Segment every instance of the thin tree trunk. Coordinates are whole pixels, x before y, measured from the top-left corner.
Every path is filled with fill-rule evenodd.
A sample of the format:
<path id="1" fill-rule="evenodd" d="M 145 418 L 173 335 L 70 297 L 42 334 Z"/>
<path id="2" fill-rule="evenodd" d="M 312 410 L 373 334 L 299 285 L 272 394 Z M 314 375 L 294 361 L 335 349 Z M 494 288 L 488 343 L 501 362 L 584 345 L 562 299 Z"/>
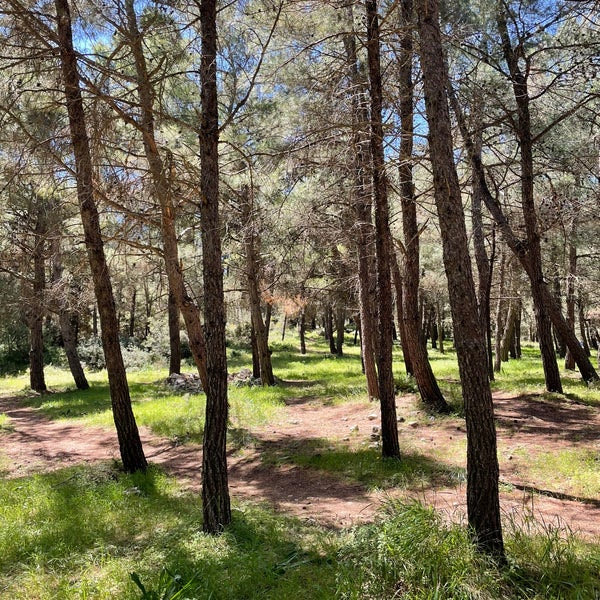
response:
<path id="1" fill-rule="evenodd" d="M 73 46 L 71 20 L 68 0 L 55 0 L 60 57 L 71 137 L 74 154 L 78 197 L 85 239 L 100 319 L 102 340 L 109 383 L 113 414 L 124 468 L 129 472 L 147 469 L 147 465 L 132 408 L 126 374 L 119 342 L 119 328 L 109 272 L 101 234 L 98 211 L 94 199 L 93 172 L 76 56 Z"/>
<path id="2" fill-rule="evenodd" d="M 443 56 L 437 0 L 420 0 L 418 7 L 421 56 L 427 118 L 429 125 L 429 144 L 433 173 L 435 197 L 441 230 L 444 263 L 447 276 L 454 329 L 454 337 L 464 398 L 467 435 L 467 504 L 468 520 L 479 548 L 503 561 L 504 557 L 498 486 L 499 469 L 497 455 L 493 405 L 487 370 L 487 360 L 485 339 L 480 320 L 472 271 L 460 188 L 454 160 L 450 118 L 447 101 L 447 71 Z"/>
<path id="3" fill-rule="evenodd" d="M 281 341 L 283 342 L 285 338 L 286 329 L 287 321 L 287 313 L 284 313 L 284 318 L 282 324 Z"/>
<path id="4" fill-rule="evenodd" d="M 302 355 L 306 354 L 306 344 L 305 335 L 306 327 L 305 312 L 303 307 L 300 315 L 298 325 L 298 329 L 300 341 L 300 349 Z M 331 353 L 335 355 L 335 351 Z"/>
<path id="5" fill-rule="evenodd" d="M 180 313 L 175 296 L 171 290 L 169 290 L 168 297 L 168 325 L 169 333 L 170 355 L 169 373 L 181 373 L 181 350 L 180 327 Z"/>
<path id="6" fill-rule="evenodd" d="M 98 338 L 98 314 L 97 307 L 94 303 L 92 314 L 92 334 L 94 338 Z"/>
<path id="7" fill-rule="evenodd" d="M 566 304 L 567 312 L 566 318 L 567 326 L 575 333 L 575 306 L 576 302 L 575 289 L 577 273 L 577 250 L 574 241 L 577 231 L 577 214 L 575 214 L 572 219 L 568 242 L 567 288 Z M 568 370 L 575 370 L 575 360 L 571 352 L 567 349 L 565 360 L 565 368 Z"/>
<path id="8" fill-rule="evenodd" d="M 75 316 L 70 309 L 69 302 L 70 290 L 62 289 L 63 290 L 57 291 L 59 295 L 57 308 L 59 324 L 63 345 L 71 373 L 77 388 L 84 390 L 89 388 L 89 384 L 87 380 L 78 354 L 77 345 L 77 336 L 75 324 Z M 60 245 L 60 238 L 57 234 L 52 243 L 53 247 L 52 252 L 53 259 L 52 272 L 52 281 L 55 286 L 60 287 L 63 275 L 62 254 Z"/>
<path id="9" fill-rule="evenodd" d="M 272 314 L 272 304 L 269 302 L 266 303 L 265 314 L 265 335 L 267 343 L 268 344 L 269 339 L 270 329 Z"/>
<path id="10" fill-rule="evenodd" d="M 129 325 L 128 330 L 128 334 L 130 338 L 133 338 L 135 334 L 136 305 L 137 292 L 137 288 L 134 288 L 132 294 L 130 309 Z"/>
<path id="11" fill-rule="evenodd" d="M 231 513 L 228 483 L 226 447 L 226 437 L 228 417 L 227 384 L 227 366 L 225 328 L 226 317 L 224 299 L 220 220 L 219 215 L 219 175 L 218 150 L 219 128 L 218 124 L 216 0 L 200 0 L 200 18 L 202 42 L 202 50 L 200 70 L 202 110 L 200 128 L 200 175 L 201 199 L 200 204 L 203 257 L 204 307 L 206 346 L 211 350 L 206 356 L 207 377 L 206 400 L 206 415 L 203 445 L 203 479 L 202 496 L 203 502 L 204 532 L 217 533 L 231 522 Z"/>
<path id="12" fill-rule="evenodd" d="M 503 248 L 501 252 L 501 259 L 500 263 L 498 297 L 496 313 L 495 351 L 494 366 L 494 372 L 499 373 L 501 370 L 501 353 L 502 337 L 505 325 L 506 317 L 506 274 L 507 264 L 506 253 Z"/>
<path id="13" fill-rule="evenodd" d="M 251 322 L 250 341 L 251 345 L 252 363 L 252 373 L 254 378 L 260 378 L 261 372 L 260 368 L 259 353 L 256 339 L 256 335 L 254 326 Z"/>
<path id="14" fill-rule="evenodd" d="M 343 348 L 345 333 L 344 327 L 345 323 L 345 309 L 342 307 L 336 307 L 336 356 L 340 357 L 343 356 Z"/>
<path id="15" fill-rule="evenodd" d="M 336 347 L 334 335 L 334 331 L 333 310 L 331 304 L 327 304 L 326 309 L 326 325 L 327 337 L 329 344 L 330 354 L 336 354 Z"/>
<path id="16" fill-rule="evenodd" d="M 244 249 L 246 261 L 246 274 L 253 333 L 259 365 L 261 382 L 263 386 L 272 386 L 275 382 L 272 367 L 270 351 L 268 345 L 266 330 L 262 315 L 259 285 L 259 273 L 257 241 L 254 218 L 254 206 L 252 193 L 246 185 L 242 191 L 242 219 L 245 224 L 244 241 Z"/>
<path id="17" fill-rule="evenodd" d="M 584 304 L 581 289 L 579 289 L 578 296 L 578 312 L 579 320 L 580 334 L 582 339 L 582 343 L 584 351 L 588 357 L 591 356 L 590 347 L 590 343 L 588 338 L 588 334 L 586 330 L 586 324 L 585 317 Z"/>
<path id="18" fill-rule="evenodd" d="M 392 334 L 391 327 L 393 318 L 391 284 L 391 272 L 392 241 L 389 223 L 389 210 L 385 172 L 385 162 L 383 142 L 382 107 L 382 85 L 380 61 L 380 44 L 379 23 L 376 0 L 366 0 L 367 37 L 366 42 L 367 48 L 371 106 L 371 149 L 373 192 L 375 211 L 377 276 L 377 297 L 379 309 L 379 341 L 377 352 L 379 395 L 381 414 L 382 452 L 384 457 L 400 457 L 392 364 Z"/>
<path id="19" fill-rule="evenodd" d="M 34 231 L 33 263 L 34 271 L 34 276 L 32 289 L 33 293 L 30 301 L 29 312 L 30 349 L 29 353 L 30 365 L 30 386 L 32 390 L 42 393 L 47 391 L 44 374 L 44 343 L 43 339 L 44 301 L 45 279 L 45 244 L 48 231 L 46 217 L 43 206 L 38 206 Z"/>
<path id="20" fill-rule="evenodd" d="M 141 121 L 139 125 L 142 131 L 144 150 L 152 178 L 156 197 L 160 205 L 161 213 L 161 232 L 163 244 L 163 253 L 169 286 L 172 291 L 185 323 L 191 351 L 204 389 L 207 385 L 206 345 L 200 318 L 200 311 L 187 292 L 181 263 L 179 258 L 177 237 L 175 223 L 175 210 L 170 182 L 173 168 L 171 155 L 167 153 L 167 160 L 163 161 L 156 142 L 154 128 L 153 90 L 147 69 L 142 42 L 142 36 L 138 28 L 136 14 L 134 8 L 134 0 L 126 0 L 125 4 L 130 38 L 129 42 L 135 62 L 137 84 L 141 113 Z"/>
<path id="21" fill-rule="evenodd" d="M 442 311 L 439 300 L 436 305 L 437 325 L 438 333 L 439 349 L 440 353 L 444 355 L 444 341 L 443 334 L 442 315 Z"/>
<path id="22" fill-rule="evenodd" d="M 420 250 L 419 229 L 417 219 L 417 210 L 413 179 L 414 101 L 414 84 L 412 79 L 413 61 L 413 0 L 402 0 L 401 5 L 403 32 L 401 36 L 400 65 L 401 102 L 400 106 L 402 135 L 401 136 L 399 173 L 402 216 L 402 224 L 405 246 L 403 304 L 402 309 L 406 341 L 410 362 L 423 404 L 431 410 L 441 413 L 449 413 L 450 409 L 440 389 L 430 364 L 423 335 L 428 329 L 422 329 L 419 312 Z"/>
<path id="23" fill-rule="evenodd" d="M 404 304 L 403 291 L 404 285 L 400 270 L 398 263 L 397 255 L 394 252 L 392 259 L 392 276 L 396 294 L 396 302 L 397 314 L 404 360 L 406 371 L 408 376 L 414 376 L 414 369 L 412 365 L 410 354 L 408 348 L 408 344 L 407 335 L 404 323 Z"/>
<path id="24" fill-rule="evenodd" d="M 547 305 L 544 296 L 545 283 L 542 267 L 540 236 L 534 199 L 533 145 L 527 79 L 520 69 L 518 55 L 511 45 L 506 18 L 505 9 L 498 3 L 497 23 L 502 43 L 503 52 L 511 77 L 515 100 L 517 107 L 516 132 L 520 147 L 521 187 L 522 210 L 527 240 L 530 279 L 538 330 L 538 335 L 547 391 L 562 393 L 562 385 L 552 339 L 552 321 L 549 317 Z M 562 332 L 557 328 L 558 333 L 562 336 Z"/>

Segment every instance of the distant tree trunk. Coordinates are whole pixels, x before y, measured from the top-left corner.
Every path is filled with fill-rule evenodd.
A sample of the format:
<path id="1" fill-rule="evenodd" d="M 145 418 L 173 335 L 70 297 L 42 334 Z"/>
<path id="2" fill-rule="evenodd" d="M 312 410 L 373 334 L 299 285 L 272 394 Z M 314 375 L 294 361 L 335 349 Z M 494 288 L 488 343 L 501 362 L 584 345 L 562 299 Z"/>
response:
<path id="1" fill-rule="evenodd" d="M 269 339 L 270 329 L 272 314 L 272 304 L 269 302 L 266 303 L 265 314 L 265 335 L 267 343 L 268 344 Z"/>
<path id="2" fill-rule="evenodd" d="M 504 557 L 498 486 L 499 469 L 497 455 L 493 405 L 487 370 L 487 360 L 485 339 L 480 320 L 472 271 L 460 188 L 454 161 L 454 151 L 446 91 L 448 83 L 446 66 L 444 62 L 437 0 L 419 0 L 418 6 L 421 61 L 423 73 L 426 112 L 429 125 L 429 145 L 433 174 L 435 198 L 441 231 L 444 263 L 447 276 L 454 331 L 454 338 L 464 399 L 467 436 L 467 502 L 468 522 L 474 533 L 478 547 L 502 561 Z"/>
<path id="3" fill-rule="evenodd" d="M 60 295 L 56 309 L 58 313 L 59 324 L 63 345 L 71 373 L 77 388 L 84 390 L 89 388 L 89 384 L 86 378 L 78 353 L 77 347 L 76 316 L 71 310 L 69 304 L 69 290 L 63 289 L 56 295 Z M 61 245 L 59 236 L 55 235 L 52 244 L 52 255 L 53 259 L 52 272 L 52 281 L 55 286 L 60 287 L 63 274 Z"/>
<path id="4" fill-rule="evenodd" d="M 562 385 L 552 339 L 552 324 L 544 294 L 545 283 L 542 267 L 540 236 L 535 205 L 534 195 L 533 141 L 532 134 L 527 77 L 521 70 L 519 63 L 519 54 L 512 46 L 508 30 L 504 5 L 499 3 L 496 18 L 504 55 L 511 77 L 515 100 L 517 107 L 517 116 L 514 121 L 520 148 L 520 172 L 522 210 L 527 241 L 531 286 L 537 322 L 538 334 L 547 391 L 562 393 Z M 558 330 L 559 335 L 562 336 L 562 331 Z"/>
<path id="5" fill-rule="evenodd" d="M 495 350 L 494 367 L 494 372 L 499 373 L 501 369 L 501 354 L 502 336 L 505 324 L 506 306 L 506 252 L 502 248 L 501 255 L 499 277 L 499 287 L 496 314 Z"/>
<path id="6" fill-rule="evenodd" d="M 200 16 L 202 47 L 200 70 L 202 108 L 199 139 L 201 172 L 200 177 L 201 199 L 200 203 L 202 244 L 203 254 L 204 310 L 206 337 L 206 346 L 211 349 L 206 355 L 207 378 L 206 399 L 206 415 L 203 446 L 203 478 L 202 497 L 203 501 L 204 531 L 210 533 L 220 532 L 231 520 L 231 514 L 227 472 L 226 439 L 228 416 L 227 385 L 227 365 L 225 331 L 226 317 L 224 299 L 220 220 L 219 215 L 219 166 L 218 141 L 219 137 L 217 83 L 217 55 L 216 0 L 200 0 Z"/>
<path id="7" fill-rule="evenodd" d="M 92 334 L 94 338 L 98 338 L 98 313 L 96 305 L 94 303 L 92 314 Z"/>
<path id="8" fill-rule="evenodd" d="M 179 374 L 181 371 L 181 351 L 180 328 L 180 313 L 175 296 L 171 290 L 169 290 L 168 297 L 168 323 L 169 335 L 170 353 L 169 374 L 175 373 Z"/>
<path id="9" fill-rule="evenodd" d="M 261 307 L 261 299 L 259 285 L 258 243 L 255 228 L 255 221 L 253 192 L 245 185 L 241 193 L 242 209 L 242 219 L 245 224 L 244 239 L 244 250 L 246 261 L 246 275 L 254 341 L 259 362 L 261 382 L 263 386 L 272 386 L 275 382 L 272 368 L 271 355 L 268 345 L 266 329 L 263 319 Z"/>
<path id="10" fill-rule="evenodd" d="M 584 351 L 588 357 L 591 356 L 590 347 L 590 343 L 586 329 L 584 305 L 581 289 L 579 289 L 578 296 L 578 309 L 580 332 Z"/>
<path id="11" fill-rule="evenodd" d="M 326 310 L 325 317 L 326 325 L 327 339 L 329 343 L 330 354 L 336 354 L 336 347 L 334 335 L 334 331 L 333 310 L 331 304 L 326 304 Z"/>
<path id="12" fill-rule="evenodd" d="M 409 350 L 404 318 L 404 304 L 403 291 L 404 285 L 400 270 L 396 253 L 394 251 L 392 258 L 392 278 L 396 293 L 396 304 L 403 356 L 407 375 L 414 376 L 414 370 L 412 364 Z"/>
<path id="13" fill-rule="evenodd" d="M 185 323 L 191 352 L 199 374 L 204 391 L 207 385 L 206 345 L 200 318 L 200 311 L 187 291 L 181 262 L 179 258 L 177 236 L 175 222 L 175 209 L 170 181 L 173 175 L 172 156 L 168 153 L 164 162 L 155 139 L 154 116 L 154 94 L 147 67 L 143 49 L 143 39 L 138 27 L 134 4 L 134 0 L 125 0 L 129 32 L 129 44 L 134 58 L 139 101 L 141 110 L 141 120 L 138 126 L 142 129 L 144 150 L 153 182 L 155 194 L 161 208 L 161 232 L 166 273 L 170 289 L 173 293 Z"/>
<path id="14" fill-rule="evenodd" d="M 134 287 L 132 294 L 130 309 L 130 314 L 128 332 L 129 337 L 133 338 L 135 334 L 136 305 L 137 289 Z"/>
<path id="15" fill-rule="evenodd" d="M 143 337 L 145 341 L 150 333 L 150 321 L 152 314 L 152 300 L 149 287 L 147 278 L 144 278 L 143 285 L 144 292 L 145 310 L 145 319 Z"/>
<path id="16" fill-rule="evenodd" d="M 552 326 L 552 334 L 557 355 L 561 358 L 566 358 L 566 345 L 564 339 L 555 326 Z M 556 302 L 562 311 L 562 293 L 560 281 L 560 275 L 557 271 L 552 279 L 553 283 L 553 291 Z"/>
<path id="17" fill-rule="evenodd" d="M 305 335 L 306 327 L 305 312 L 304 308 L 302 308 L 298 324 L 298 329 L 300 341 L 300 350 L 302 355 L 306 354 L 306 346 Z"/>
<path id="18" fill-rule="evenodd" d="M 517 317 L 518 303 L 514 298 L 510 303 L 500 347 L 500 357 L 503 362 L 508 361 L 510 347 L 514 338 L 516 321 Z"/>
<path id="19" fill-rule="evenodd" d="M 344 328 L 345 322 L 345 311 L 343 307 L 336 307 L 336 355 L 339 357 L 343 356 L 343 352 L 344 336 L 345 332 Z"/>
<path id="20" fill-rule="evenodd" d="M 443 334 L 442 315 L 442 309 L 438 300 L 436 307 L 437 323 L 439 349 L 441 354 L 444 354 L 444 338 Z"/>
<path id="21" fill-rule="evenodd" d="M 29 354 L 30 364 L 30 385 L 32 390 L 42 393 L 47 391 L 44 374 L 44 343 L 43 339 L 44 301 L 45 277 L 45 244 L 48 231 L 45 211 L 42 206 L 38 206 L 34 231 L 35 236 L 32 254 L 33 258 L 34 276 L 29 310 L 30 350 Z"/>
<path id="22" fill-rule="evenodd" d="M 573 215 L 568 242 L 567 288 L 566 301 L 566 322 L 568 327 L 575 333 L 575 306 L 576 302 L 575 289 L 577 273 L 577 249 L 574 241 L 577 231 L 577 215 Z M 565 360 L 565 369 L 570 370 L 575 370 L 575 360 L 573 354 L 567 349 Z"/>
<path id="23" fill-rule="evenodd" d="M 284 318 L 282 324 L 281 341 L 283 342 L 285 338 L 286 327 L 287 323 L 287 313 L 284 313 Z"/>
<path id="24" fill-rule="evenodd" d="M 256 335 L 255 330 L 253 324 L 251 324 L 250 340 L 251 344 L 252 364 L 252 373 L 254 378 L 260 378 L 261 374 L 259 356 L 259 352 L 256 339 Z"/>
<path id="25" fill-rule="evenodd" d="M 379 316 L 379 342 L 377 350 L 377 358 L 382 440 L 382 453 L 384 457 L 400 457 L 395 400 L 395 390 L 392 367 L 392 336 L 391 327 L 393 318 L 391 286 L 391 267 L 392 241 L 389 223 L 389 210 L 385 172 L 385 160 L 383 142 L 382 109 L 382 84 L 380 62 L 380 43 L 379 24 L 376 0 L 366 0 L 367 36 L 366 40 L 369 72 L 371 108 L 371 149 L 373 192 L 375 211 L 376 249 Z"/>
<path id="26" fill-rule="evenodd" d="M 93 171 L 75 51 L 73 47 L 71 21 L 68 0 L 55 0 L 58 37 L 62 75 L 75 163 L 77 190 L 85 240 L 100 317 L 102 340 L 107 371 L 114 419 L 124 468 L 128 473 L 146 469 L 147 465 L 132 408 L 127 380 L 119 342 L 119 328 L 109 272 L 101 234 L 98 211 L 94 199 Z"/>

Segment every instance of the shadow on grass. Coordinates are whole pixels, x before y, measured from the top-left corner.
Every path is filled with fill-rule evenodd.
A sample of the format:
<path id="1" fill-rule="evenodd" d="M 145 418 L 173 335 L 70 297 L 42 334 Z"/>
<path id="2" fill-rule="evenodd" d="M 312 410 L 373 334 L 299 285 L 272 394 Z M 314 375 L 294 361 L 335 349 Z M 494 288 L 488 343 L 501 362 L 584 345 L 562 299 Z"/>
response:
<path id="1" fill-rule="evenodd" d="M 305 598 L 332 598 L 334 591 L 334 557 L 305 535 L 315 536 L 320 530 L 299 525 L 295 520 L 275 515 L 255 506 L 243 506 L 233 512 L 233 523 L 220 538 L 201 534 L 202 510 L 200 499 L 191 493 L 182 493 L 159 471 L 152 469 L 147 473 L 130 476 L 118 473 L 106 465 L 66 469 L 50 474 L 2 482 L 0 488 L 3 507 L 13 518 L 0 526 L 0 572 L 16 583 L 22 595 L 28 576 L 47 593 L 47 598 L 54 597 L 52 586 L 63 585 L 70 593 L 59 597 L 80 597 L 79 590 L 90 584 L 98 595 L 103 589 L 112 597 L 139 598 L 129 579 L 129 572 L 135 569 L 148 589 L 156 589 L 161 564 L 188 580 L 195 578 L 190 590 L 195 598 L 294 598 L 306 589 Z"/>
<path id="2" fill-rule="evenodd" d="M 294 438 L 275 441 L 263 441 L 258 444 L 263 460 L 269 464 L 293 464 L 326 472 L 358 483 L 370 489 L 379 488 L 397 488 L 409 490 L 419 490 L 457 485 L 464 481 L 465 474 L 463 469 L 451 467 L 424 455 L 411 451 L 402 451 L 400 460 L 383 458 L 379 448 L 350 449 L 340 445 L 336 446 L 329 440 L 321 438 Z"/>

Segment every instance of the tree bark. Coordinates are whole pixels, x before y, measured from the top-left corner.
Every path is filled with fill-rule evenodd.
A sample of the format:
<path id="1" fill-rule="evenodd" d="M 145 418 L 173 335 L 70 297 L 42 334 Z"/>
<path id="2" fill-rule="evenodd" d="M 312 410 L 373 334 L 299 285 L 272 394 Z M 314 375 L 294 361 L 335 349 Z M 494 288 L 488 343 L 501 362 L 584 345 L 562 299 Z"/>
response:
<path id="1" fill-rule="evenodd" d="M 306 327 L 305 310 L 306 309 L 302 308 L 298 324 L 298 329 L 300 341 L 300 350 L 302 355 L 306 355 L 306 342 L 305 337 Z M 335 355 L 335 351 L 331 353 Z M 330 340 L 330 344 L 332 343 Z M 333 334 L 332 337 L 333 340 Z"/>
<path id="2" fill-rule="evenodd" d="M 538 330 L 538 335 L 547 391 L 562 393 L 562 386 L 552 339 L 552 321 L 549 317 L 548 308 L 545 302 L 543 289 L 545 285 L 542 264 L 540 236 L 534 199 L 533 146 L 527 77 L 523 73 L 519 65 L 519 54 L 512 46 L 508 31 L 504 9 L 498 3 L 497 23 L 502 43 L 502 49 L 511 76 L 514 96 L 517 107 L 517 117 L 515 121 L 516 134 L 520 145 L 521 189 L 522 210 L 527 240 L 530 279 Z M 557 328 L 558 334 L 562 335 L 561 330 Z"/>
<path id="3" fill-rule="evenodd" d="M 341 357 L 343 356 L 343 348 L 345 333 L 344 324 L 345 326 L 345 309 L 342 307 L 336 307 L 336 356 Z"/>
<path id="4" fill-rule="evenodd" d="M 437 0 L 420 0 L 418 5 L 421 58 L 423 73 L 426 112 L 429 125 L 429 143 L 434 182 L 434 190 L 442 238 L 444 264 L 447 276 L 454 329 L 454 337 L 464 398 L 467 435 L 467 504 L 468 520 L 479 548 L 503 561 L 504 553 L 500 515 L 498 484 L 499 471 L 497 455 L 493 405 L 487 370 L 487 360 L 485 340 L 479 317 L 459 182 L 454 162 L 454 153 L 446 91 L 448 83 L 441 38 Z"/>
<path id="5" fill-rule="evenodd" d="M 45 279 L 45 246 L 48 229 L 44 207 L 39 204 L 36 208 L 36 220 L 34 229 L 33 264 L 34 275 L 32 289 L 32 296 L 30 301 L 29 312 L 30 349 L 29 353 L 30 365 L 30 388 L 39 393 L 47 392 L 44 373 L 44 343 L 43 339 L 44 301 Z"/>
<path id="6" fill-rule="evenodd" d="M 132 294 L 130 309 L 130 313 L 128 331 L 129 338 L 133 338 L 135 334 L 136 307 L 137 290 L 134 286 Z"/>
<path id="7" fill-rule="evenodd" d="M 575 214 L 572 219 L 568 242 L 567 286 L 566 306 L 567 310 L 566 319 L 567 326 L 575 333 L 575 306 L 576 302 L 575 291 L 577 272 L 577 249 L 575 245 L 574 239 L 576 235 L 577 226 L 576 221 L 578 216 Z M 575 360 L 569 349 L 567 349 L 565 360 L 565 369 L 570 370 L 575 370 Z"/>
<path id="8" fill-rule="evenodd" d="M 179 374 L 181 371 L 181 350 L 180 327 L 180 313 L 174 293 L 169 289 L 168 298 L 168 318 L 169 340 L 170 351 L 169 374 L 175 373 Z"/>
<path id="9" fill-rule="evenodd" d="M 414 376 L 414 369 L 412 365 L 410 354 L 408 348 L 408 343 L 406 330 L 404 324 L 404 306 L 403 291 L 404 285 L 400 270 L 396 253 L 394 253 L 392 259 L 392 278 L 396 293 L 396 303 L 397 315 L 404 361 L 407 375 L 410 376 Z"/>
<path id="10" fill-rule="evenodd" d="M 89 384 L 87 380 L 78 354 L 77 345 L 77 333 L 74 324 L 76 315 L 72 311 L 70 307 L 69 297 L 71 296 L 70 290 L 64 289 L 59 289 L 56 295 L 58 296 L 56 309 L 58 314 L 59 324 L 63 345 L 71 373 L 77 388 L 82 390 L 89 389 Z M 52 255 L 53 259 L 52 272 L 52 281 L 54 286 L 61 287 L 63 272 L 61 242 L 59 235 L 55 235 L 53 242 Z"/>
<path id="11" fill-rule="evenodd" d="M 393 318 L 391 284 L 391 272 L 392 241 L 389 223 L 389 210 L 385 172 L 385 162 L 383 142 L 382 107 L 382 84 L 380 62 L 380 44 L 379 23 L 376 0 L 366 0 L 367 40 L 368 69 L 369 73 L 371 109 L 371 150 L 373 191 L 375 214 L 377 275 L 379 315 L 379 340 L 377 352 L 379 395 L 381 413 L 382 453 L 384 457 L 400 457 L 395 400 L 395 390 L 392 366 L 392 322 Z"/>
<path id="12" fill-rule="evenodd" d="M 204 531 L 210 533 L 220 532 L 231 520 L 226 451 L 226 437 L 228 417 L 227 382 L 227 366 L 225 328 L 226 317 L 224 299 L 220 220 L 219 215 L 219 182 L 218 143 L 219 137 L 217 83 L 217 51 L 216 0 L 200 0 L 200 18 L 202 42 L 202 52 L 200 70 L 202 108 L 200 134 L 201 197 L 200 206 L 203 256 L 204 306 L 206 345 L 211 350 L 206 356 L 207 377 L 206 398 L 206 415 L 203 445 L 203 484 L 202 488 Z"/>
<path id="13" fill-rule="evenodd" d="M 77 191 L 85 239 L 100 319 L 102 340 L 109 383 L 113 414 L 123 465 L 126 471 L 133 472 L 146 469 L 147 465 L 132 408 L 126 374 L 119 342 L 119 328 L 109 272 L 104 250 L 97 207 L 94 198 L 93 172 L 76 56 L 73 46 L 71 19 L 68 0 L 55 0 L 62 78 L 66 100 L 71 138 L 75 160 Z"/>
<path id="14" fill-rule="evenodd" d="M 129 42 L 135 62 L 136 76 L 141 113 L 141 119 L 139 126 L 142 132 L 144 149 L 156 195 L 161 211 L 161 232 L 163 244 L 163 253 L 169 286 L 174 296 L 185 323 L 191 350 L 204 390 L 207 384 L 206 344 L 198 307 L 187 292 L 182 266 L 179 258 L 175 219 L 175 210 L 170 182 L 172 162 L 169 154 L 164 162 L 156 143 L 154 127 L 154 93 L 148 72 L 142 44 L 142 36 L 138 29 L 137 18 L 134 7 L 134 0 L 126 0 L 126 6 L 129 34 Z"/>
<path id="15" fill-rule="evenodd" d="M 262 315 L 259 285 L 259 272 L 257 244 L 257 238 L 255 230 L 254 207 L 252 194 L 248 187 L 244 186 L 242 193 L 242 218 L 245 225 L 244 236 L 244 249 L 246 261 L 246 275 L 253 333 L 259 365 L 261 382 L 263 386 L 272 386 L 275 382 L 272 367 L 270 351 L 268 345 L 266 330 Z"/>

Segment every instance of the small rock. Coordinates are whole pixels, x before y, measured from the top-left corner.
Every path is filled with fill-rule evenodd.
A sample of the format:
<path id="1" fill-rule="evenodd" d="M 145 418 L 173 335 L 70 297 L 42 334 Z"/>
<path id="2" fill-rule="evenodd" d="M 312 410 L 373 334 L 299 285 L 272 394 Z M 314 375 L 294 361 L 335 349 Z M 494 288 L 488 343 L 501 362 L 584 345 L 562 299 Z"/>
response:
<path id="1" fill-rule="evenodd" d="M 378 434 L 380 431 L 380 427 L 376 426 L 375 425 L 372 429 L 372 431 L 374 434 Z"/>
<path id="2" fill-rule="evenodd" d="M 341 421 L 345 422 L 349 420 L 349 418 L 347 417 L 343 417 L 342 416 Z"/>
<path id="3" fill-rule="evenodd" d="M 413 421 L 408 424 L 410 428 L 415 428 L 419 427 L 419 423 L 415 421 Z"/>
<path id="4" fill-rule="evenodd" d="M 373 420 L 377 419 L 377 414 L 369 414 L 368 417 L 369 420 Z"/>
<path id="5" fill-rule="evenodd" d="M 350 437 L 345 437 L 341 439 L 343 440 L 341 441 L 350 441 Z"/>
<path id="6" fill-rule="evenodd" d="M 371 441 L 379 441 L 380 439 L 380 435 L 377 433 L 372 433 L 370 437 Z"/>
<path id="7" fill-rule="evenodd" d="M 355 425 L 350 428 L 351 433 L 352 432 L 358 432 L 359 430 L 359 426 L 357 425 Z"/>
<path id="8" fill-rule="evenodd" d="M 403 423 L 405 422 L 405 418 L 403 417 L 399 417 L 397 420 L 398 423 Z"/>
<path id="9" fill-rule="evenodd" d="M 379 447 L 379 443 L 375 442 L 376 443 L 370 443 L 368 446 L 368 448 L 373 449 L 378 449 Z"/>
<path id="10" fill-rule="evenodd" d="M 300 421 L 296 420 L 290 420 L 289 423 L 295 425 L 301 424 L 300 423 Z"/>

